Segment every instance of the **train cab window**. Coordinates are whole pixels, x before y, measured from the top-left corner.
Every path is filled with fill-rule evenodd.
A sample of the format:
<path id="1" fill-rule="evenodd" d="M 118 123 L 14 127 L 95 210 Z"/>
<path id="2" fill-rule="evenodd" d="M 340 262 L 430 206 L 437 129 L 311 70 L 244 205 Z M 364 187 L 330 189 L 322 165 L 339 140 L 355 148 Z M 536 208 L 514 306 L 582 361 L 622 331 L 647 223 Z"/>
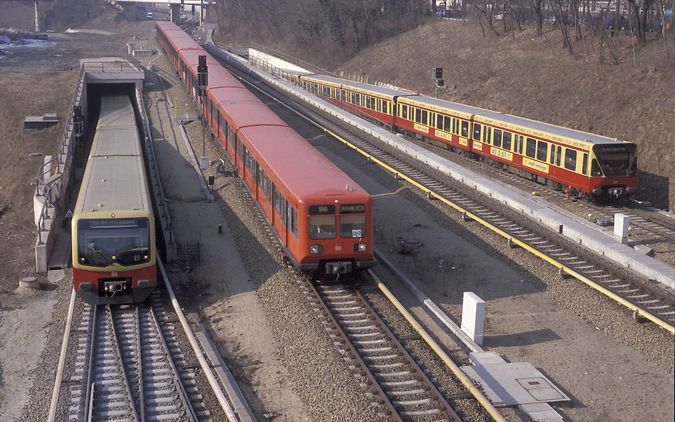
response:
<path id="1" fill-rule="evenodd" d="M 540 161 L 545 162 L 547 158 L 548 148 L 548 143 L 547 143 L 543 141 L 538 141 L 537 144 L 537 148 L 536 159 Z M 528 141 L 529 143 L 529 138 Z"/>
<path id="2" fill-rule="evenodd" d="M 501 148 L 502 146 L 502 131 L 499 129 L 494 129 L 493 132 L 493 145 L 496 147 Z"/>
<path id="3" fill-rule="evenodd" d="M 597 177 L 601 177 L 604 176 L 604 175 L 598 162 L 596 158 L 592 160 L 591 171 L 591 176 Z"/>
<path id="4" fill-rule="evenodd" d="M 587 174 L 588 162 L 588 154 L 586 153 L 583 154 L 582 169 L 582 174 L 586 175 Z"/>
<path id="5" fill-rule="evenodd" d="M 576 171 L 577 151 L 569 148 L 565 150 L 565 168 L 572 171 Z"/>
<path id="6" fill-rule="evenodd" d="M 314 205 L 309 207 L 309 235 L 311 240 L 332 239 L 336 238 L 336 226 L 335 205 Z"/>
<path id="7" fill-rule="evenodd" d="M 506 132 L 503 132 L 503 137 L 502 148 L 509 151 L 511 150 L 512 142 L 512 134 L 509 132 L 504 131 Z"/>
<path id="8" fill-rule="evenodd" d="M 461 124 L 461 136 L 464 137 L 468 138 L 469 134 L 469 123 L 466 121 L 462 121 Z"/>
<path id="9" fill-rule="evenodd" d="M 526 155 L 531 158 L 535 158 L 536 154 L 536 142 L 535 140 L 531 138 L 527 138 L 526 149 Z"/>
<path id="10" fill-rule="evenodd" d="M 478 141 L 482 140 L 481 139 L 481 125 L 476 123 L 474 123 L 473 126 L 473 137 L 472 135 L 473 140 Z"/>
<path id="11" fill-rule="evenodd" d="M 366 207 L 362 204 L 346 204 L 340 206 L 340 238 L 364 238 L 366 235 Z"/>
<path id="12" fill-rule="evenodd" d="M 79 260 L 81 264 L 98 267 L 106 267 L 115 263 L 125 266 L 139 264 L 150 261 L 151 256 L 149 222 L 148 218 L 118 218 L 116 219 L 80 219 L 77 224 L 77 245 Z"/>

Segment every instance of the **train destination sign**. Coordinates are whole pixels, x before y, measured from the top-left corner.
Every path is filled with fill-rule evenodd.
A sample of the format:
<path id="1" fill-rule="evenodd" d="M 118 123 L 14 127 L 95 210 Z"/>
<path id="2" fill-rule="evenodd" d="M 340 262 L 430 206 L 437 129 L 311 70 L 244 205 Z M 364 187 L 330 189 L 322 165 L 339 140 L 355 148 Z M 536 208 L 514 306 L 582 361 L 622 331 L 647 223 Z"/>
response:
<path id="1" fill-rule="evenodd" d="M 333 214 L 335 214 L 335 206 L 333 205 L 314 205 L 309 207 L 309 214 L 312 215 Z"/>
<path id="2" fill-rule="evenodd" d="M 364 213 L 365 211 L 365 205 L 361 204 L 348 204 L 344 205 L 340 205 L 340 213 L 343 214 L 360 213 Z"/>

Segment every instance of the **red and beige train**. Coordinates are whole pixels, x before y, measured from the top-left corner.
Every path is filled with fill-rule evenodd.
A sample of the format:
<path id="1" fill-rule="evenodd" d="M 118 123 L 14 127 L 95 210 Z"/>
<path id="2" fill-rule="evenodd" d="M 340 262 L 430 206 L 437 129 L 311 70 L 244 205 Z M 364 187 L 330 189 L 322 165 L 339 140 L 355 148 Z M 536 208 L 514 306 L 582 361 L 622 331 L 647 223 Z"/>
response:
<path id="1" fill-rule="evenodd" d="M 452 102 L 416 94 L 405 90 L 376 86 L 318 74 L 295 74 L 287 76 L 303 88 L 339 106 L 402 132 L 440 143 L 458 151 L 465 151 L 479 157 L 488 158 L 499 166 L 560 188 L 569 188 L 590 197 L 620 198 L 630 196 L 637 188 L 637 169 L 636 144 L 615 139 Z"/>
<path id="2" fill-rule="evenodd" d="M 374 265 L 373 199 L 365 190 L 328 160 L 243 86 L 239 81 L 181 29 L 171 22 L 156 22 L 157 38 L 196 102 L 204 109 L 205 119 L 226 152 L 268 223 L 273 229 L 289 260 L 300 270 L 324 275 L 333 274 L 346 274 Z M 199 56 L 205 56 L 208 69 L 208 85 L 203 95 L 199 96 L 198 77 Z"/>
<path id="3" fill-rule="evenodd" d="M 72 219 L 71 226 L 73 278 L 75 292 L 86 302 L 94 305 L 136 303 L 144 301 L 157 285 L 157 277 L 154 215 L 145 170 L 144 158 L 132 103 L 128 95 L 110 95 L 101 97 L 99 118 Z"/>

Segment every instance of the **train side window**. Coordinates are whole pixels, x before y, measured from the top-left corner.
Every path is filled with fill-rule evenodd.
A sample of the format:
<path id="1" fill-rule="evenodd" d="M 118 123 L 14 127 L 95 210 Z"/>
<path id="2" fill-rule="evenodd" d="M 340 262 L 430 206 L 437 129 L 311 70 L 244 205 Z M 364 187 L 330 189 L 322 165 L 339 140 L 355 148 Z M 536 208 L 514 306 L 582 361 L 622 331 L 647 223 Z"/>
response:
<path id="1" fill-rule="evenodd" d="M 535 158 L 536 154 L 536 142 L 535 140 L 531 138 L 527 138 L 526 149 L 526 154 L 528 157 Z"/>
<path id="2" fill-rule="evenodd" d="M 389 114 L 389 102 L 387 101 L 383 101 L 383 113 L 388 114 Z"/>
<path id="3" fill-rule="evenodd" d="M 407 119 L 408 119 L 408 106 L 406 105 L 401 105 L 401 112 L 402 118 Z"/>
<path id="4" fill-rule="evenodd" d="M 588 162 L 588 154 L 586 153 L 583 154 L 582 169 L 582 174 L 586 175 L 587 174 Z"/>
<path id="5" fill-rule="evenodd" d="M 576 171 L 577 151 L 572 149 L 567 148 L 565 151 L 565 168 L 572 171 Z"/>
<path id="6" fill-rule="evenodd" d="M 490 138 L 491 128 L 485 126 L 483 132 L 483 141 L 484 143 L 488 143 L 490 142 Z"/>
<path id="7" fill-rule="evenodd" d="M 509 132 L 504 131 L 503 134 L 503 141 L 502 148 L 509 151 L 511 150 L 512 140 L 512 134 Z"/>
<path id="8" fill-rule="evenodd" d="M 415 122 L 419 123 L 421 122 L 422 114 L 421 110 L 416 108 L 415 111 Z"/>
<path id="9" fill-rule="evenodd" d="M 458 119 L 457 118 L 453 118 L 453 132 L 457 135 L 461 134 L 460 133 L 460 124 Z"/>
<path id="10" fill-rule="evenodd" d="M 443 116 L 439 114 L 437 114 L 436 117 L 436 125 L 435 127 L 442 130 L 443 128 Z"/>
<path id="11" fill-rule="evenodd" d="M 451 118 L 446 116 L 444 116 L 443 119 L 443 130 L 447 132 L 450 132 L 451 130 Z"/>
<path id="12" fill-rule="evenodd" d="M 562 151 L 562 147 L 561 146 L 557 146 L 556 161 L 555 165 L 558 166 L 560 166 L 561 162 Z"/>
<path id="13" fill-rule="evenodd" d="M 543 141 L 538 141 L 537 144 L 537 152 L 536 159 L 543 162 L 546 162 L 548 150 L 548 143 L 547 143 Z M 528 141 L 529 143 L 529 138 Z"/>
<path id="14" fill-rule="evenodd" d="M 502 146 L 502 131 L 499 129 L 494 128 L 493 133 L 493 145 L 496 147 L 501 148 Z"/>
<path id="15" fill-rule="evenodd" d="M 461 135 L 464 137 L 468 138 L 469 134 L 469 122 L 467 121 L 462 121 L 461 124 Z"/>
<path id="16" fill-rule="evenodd" d="M 555 153 L 556 147 L 555 145 L 551 145 L 550 152 L 550 156 L 549 161 L 551 164 L 555 164 Z"/>
<path id="17" fill-rule="evenodd" d="M 233 146 L 234 146 L 236 137 L 232 127 L 228 125 L 227 129 L 228 139 Z"/>
<path id="18" fill-rule="evenodd" d="M 422 110 L 422 118 L 421 123 L 424 125 L 428 125 L 428 113 L 426 110 Z"/>
<path id="19" fill-rule="evenodd" d="M 222 132 L 224 132 L 222 128 L 223 126 L 223 121 L 221 113 L 217 109 L 217 129 L 221 131 Z"/>
<path id="20" fill-rule="evenodd" d="M 298 235 L 298 223 L 297 210 L 295 207 L 291 207 L 291 218 L 292 216 L 291 223 L 291 230 L 293 234 L 297 237 Z"/>
<path id="21" fill-rule="evenodd" d="M 476 123 L 474 123 L 473 126 L 473 137 L 472 135 L 473 140 L 478 141 L 480 141 L 481 131 L 481 125 Z"/>
<path id="22" fill-rule="evenodd" d="M 351 93 L 351 102 L 352 104 L 356 104 L 356 98 L 357 98 L 355 93 Z"/>

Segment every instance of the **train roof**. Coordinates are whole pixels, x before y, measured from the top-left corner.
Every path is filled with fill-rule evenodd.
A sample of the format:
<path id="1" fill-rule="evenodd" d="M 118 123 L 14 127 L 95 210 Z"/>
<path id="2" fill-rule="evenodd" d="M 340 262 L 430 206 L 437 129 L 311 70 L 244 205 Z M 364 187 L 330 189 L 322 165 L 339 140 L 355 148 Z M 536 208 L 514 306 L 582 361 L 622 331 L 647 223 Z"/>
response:
<path id="1" fill-rule="evenodd" d="M 583 148 L 589 148 L 593 145 L 598 144 L 607 144 L 626 143 L 617 139 L 563 127 L 547 123 L 536 121 L 521 117 L 489 111 L 485 110 L 474 119 L 478 122 L 482 122 L 538 137 L 545 138 Z"/>
<path id="2" fill-rule="evenodd" d="M 406 103 L 417 106 L 422 106 L 428 109 L 439 112 L 446 112 L 450 111 L 455 114 L 467 119 L 476 114 L 489 111 L 481 108 L 457 103 L 449 101 L 421 95 L 416 95 L 399 99 L 401 104 L 406 104 Z"/>
<path id="3" fill-rule="evenodd" d="M 285 122 L 274 113 L 247 89 L 235 87 L 236 88 L 215 88 L 208 91 L 212 101 L 216 102 L 229 121 L 237 128 L 249 126 L 264 125 L 287 126 Z"/>
<path id="4" fill-rule="evenodd" d="M 182 50 L 180 54 L 186 64 L 190 67 L 192 72 L 197 73 L 197 69 L 199 62 L 199 55 L 206 55 L 206 63 L 208 67 L 208 86 L 213 88 L 220 87 L 243 87 L 242 83 L 226 69 L 211 55 L 202 49 L 199 50 L 191 49 L 189 50 Z"/>
<path id="5" fill-rule="evenodd" d="M 311 75 L 301 75 L 302 79 L 308 80 L 312 80 L 339 87 L 350 89 L 364 93 L 372 93 L 392 99 L 394 97 L 411 95 L 413 92 L 362 83 L 325 75 L 313 74 Z"/>
<path id="6" fill-rule="evenodd" d="M 101 100 L 100 115 L 76 206 L 76 213 L 99 212 L 103 214 L 126 211 L 140 211 L 151 212 L 149 197 L 145 176 L 143 155 L 131 100 L 126 96 L 104 96 Z"/>
<path id="7" fill-rule="evenodd" d="M 280 189 L 284 189 L 297 200 L 307 200 L 324 199 L 328 196 L 330 201 L 337 200 L 343 203 L 347 200 L 365 203 L 369 201 L 370 195 L 308 142 L 289 127 L 269 126 L 258 126 L 241 129 L 241 132 L 248 141 L 252 152 L 259 157 L 264 157 L 264 166 L 268 174 L 279 181 L 283 181 L 283 187 L 276 185 Z"/>

